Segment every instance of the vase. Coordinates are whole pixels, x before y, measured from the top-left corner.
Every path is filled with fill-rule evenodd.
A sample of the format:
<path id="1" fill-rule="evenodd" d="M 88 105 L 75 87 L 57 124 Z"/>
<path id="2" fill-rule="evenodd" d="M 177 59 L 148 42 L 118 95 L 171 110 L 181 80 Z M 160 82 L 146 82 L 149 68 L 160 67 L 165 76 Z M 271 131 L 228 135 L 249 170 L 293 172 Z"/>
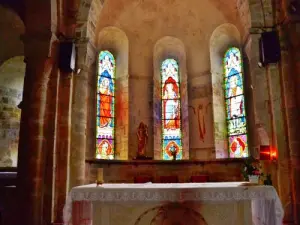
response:
<path id="1" fill-rule="evenodd" d="M 248 175 L 249 179 L 249 182 L 252 183 L 258 184 L 259 180 L 259 176 L 257 175 Z"/>

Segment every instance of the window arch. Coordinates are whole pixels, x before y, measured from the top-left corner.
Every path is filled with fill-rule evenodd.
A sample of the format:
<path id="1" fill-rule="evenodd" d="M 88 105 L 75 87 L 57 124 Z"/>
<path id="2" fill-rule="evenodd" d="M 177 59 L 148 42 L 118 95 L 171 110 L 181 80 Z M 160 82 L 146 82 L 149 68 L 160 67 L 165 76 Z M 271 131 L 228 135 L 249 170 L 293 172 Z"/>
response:
<path id="1" fill-rule="evenodd" d="M 97 90 L 97 108 L 96 131 L 96 158 L 101 159 L 114 159 L 115 133 L 115 78 L 116 66 L 115 59 L 112 53 L 106 50 L 99 53 L 98 62 Z"/>
<path id="2" fill-rule="evenodd" d="M 249 156 L 248 146 L 247 131 L 247 126 L 245 104 L 244 88 L 243 73 L 243 66 L 241 54 L 240 50 L 236 47 L 232 47 L 227 50 L 225 54 L 223 63 L 225 80 L 224 91 L 226 110 L 227 129 L 229 149 L 229 158 L 241 158 Z"/>
<path id="3" fill-rule="evenodd" d="M 182 142 L 181 119 L 180 82 L 179 73 L 179 66 L 176 60 L 171 58 L 168 58 L 163 61 L 161 65 L 161 91 L 162 118 L 162 157 L 164 160 L 168 160 L 172 159 L 172 152 L 176 151 L 176 159 L 182 159 Z"/>

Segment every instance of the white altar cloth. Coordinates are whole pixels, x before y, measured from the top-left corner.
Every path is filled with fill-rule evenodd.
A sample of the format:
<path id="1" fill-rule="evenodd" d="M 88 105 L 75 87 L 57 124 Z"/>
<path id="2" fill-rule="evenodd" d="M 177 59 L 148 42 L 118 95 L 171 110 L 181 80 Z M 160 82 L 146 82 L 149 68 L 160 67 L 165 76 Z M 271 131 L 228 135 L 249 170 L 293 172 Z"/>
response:
<path id="1" fill-rule="evenodd" d="M 172 203 L 176 203 L 193 202 L 192 207 L 203 215 L 203 224 L 212 225 L 220 222 L 215 222 L 218 216 L 223 225 L 227 224 L 226 219 L 228 220 L 228 224 L 245 225 L 282 225 L 283 213 L 282 206 L 276 191 L 273 186 L 244 186 L 242 182 L 224 182 L 220 183 L 186 183 L 166 184 L 156 183 L 134 184 L 104 184 L 97 187 L 96 184 L 85 185 L 73 188 L 67 197 L 66 204 L 64 210 L 64 223 L 67 225 L 79 225 L 79 221 L 75 222 L 72 208 L 76 202 L 83 203 L 81 207 L 85 214 L 85 221 L 90 221 L 80 224 L 107 225 L 117 225 L 117 223 L 112 222 L 108 218 L 110 212 L 117 211 L 112 215 L 116 218 L 119 215 L 124 224 L 129 225 L 139 224 L 142 219 L 141 215 L 146 215 L 150 208 L 154 211 L 156 206 Z M 250 221 L 246 217 L 247 222 L 238 222 L 232 218 L 239 214 L 243 214 L 244 217 L 251 216 Z M 121 210 L 127 210 L 130 215 L 130 219 L 126 222 L 125 214 L 121 215 Z M 97 222 L 95 214 L 103 218 Z M 226 215 L 220 215 L 227 210 L 229 210 Z M 172 209 L 177 215 L 176 210 L 172 205 Z M 147 224 L 161 224 L 151 222 Z M 187 206 L 183 206 L 187 208 L 192 205 Z M 139 213 L 133 212 L 139 210 Z M 201 209 L 197 205 L 201 205 Z M 247 202 L 249 207 L 247 208 Z"/>

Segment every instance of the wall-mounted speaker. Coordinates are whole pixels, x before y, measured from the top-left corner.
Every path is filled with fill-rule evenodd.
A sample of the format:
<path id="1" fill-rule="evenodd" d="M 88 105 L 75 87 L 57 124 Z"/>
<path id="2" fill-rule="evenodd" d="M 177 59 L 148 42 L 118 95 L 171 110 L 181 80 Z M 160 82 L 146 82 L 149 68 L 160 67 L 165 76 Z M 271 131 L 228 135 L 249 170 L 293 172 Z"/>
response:
<path id="1" fill-rule="evenodd" d="M 279 39 L 278 35 L 276 31 L 273 31 L 269 32 L 265 32 L 261 34 L 261 37 L 259 43 L 260 61 L 263 66 L 264 66 L 271 63 L 276 63 L 280 61 L 281 57 L 281 52 Z"/>
<path id="2" fill-rule="evenodd" d="M 59 69 L 64 72 L 71 72 L 75 70 L 76 52 L 75 48 L 75 44 L 72 42 L 65 41 L 60 43 L 59 54 Z"/>
<path id="3" fill-rule="evenodd" d="M 300 1 L 298 0 L 294 0 L 290 2 L 288 7 L 288 11 L 291 15 L 295 15 L 300 16 Z"/>

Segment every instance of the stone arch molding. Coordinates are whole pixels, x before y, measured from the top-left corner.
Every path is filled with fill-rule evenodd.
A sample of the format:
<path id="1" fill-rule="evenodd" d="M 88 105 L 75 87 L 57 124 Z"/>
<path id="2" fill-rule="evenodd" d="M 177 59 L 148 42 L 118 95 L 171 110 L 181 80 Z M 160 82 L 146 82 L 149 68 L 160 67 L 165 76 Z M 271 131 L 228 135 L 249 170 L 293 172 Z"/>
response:
<path id="1" fill-rule="evenodd" d="M 223 88 L 223 58 L 226 51 L 229 47 L 236 47 L 241 48 L 241 37 L 240 33 L 236 27 L 232 24 L 227 23 L 221 25 L 215 29 L 211 36 L 210 41 L 210 55 L 211 69 L 213 100 L 214 131 L 214 138 L 216 154 L 216 158 L 228 158 L 227 130 L 226 119 L 225 104 L 225 100 Z"/>
<path id="2" fill-rule="evenodd" d="M 169 36 L 165 36 L 156 42 L 154 47 L 153 64 L 154 68 L 153 85 L 153 112 L 154 148 L 154 159 L 162 159 L 162 147 L 161 136 L 162 138 L 161 111 L 162 107 L 161 102 L 161 76 L 160 69 L 162 61 L 167 58 L 173 58 L 178 61 L 179 67 L 180 84 L 181 102 L 181 110 L 182 118 L 181 116 L 182 130 L 183 155 L 183 159 L 189 159 L 189 133 L 188 110 L 187 80 L 186 57 L 186 53 L 185 48 L 183 43 L 180 39 L 173 37 Z"/>
<path id="3" fill-rule="evenodd" d="M 263 27 L 269 27 L 274 25 L 273 16 L 274 12 L 273 11 L 272 0 L 263 0 L 265 1 L 257 0 L 237 0 L 237 6 L 240 19 L 243 26 L 247 34 L 249 33 L 249 29 L 254 28 Z"/>
<path id="4" fill-rule="evenodd" d="M 98 53 L 102 50 L 108 50 L 114 55 L 116 62 L 116 93 L 115 91 L 116 99 L 115 112 L 116 118 L 115 127 L 115 158 L 124 160 L 128 159 L 128 149 L 129 127 L 129 91 L 128 78 L 129 80 L 128 71 L 129 47 L 129 42 L 127 36 L 124 31 L 116 27 L 110 26 L 102 29 L 97 36 L 96 49 Z"/>
<path id="5" fill-rule="evenodd" d="M 6 61 L 11 59 L 12 57 L 17 56 L 24 55 L 24 44 L 20 37 L 24 36 L 25 30 L 25 25 L 24 23 L 17 13 L 11 9 L 5 7 L 0 4 L 0 13 L 1 15 L 0 30 L 4 32 L 2 32 L 0 38 L 0 50 L 1 48 L 0 57 L 0 65 Z"/>
<path id="6" fill-rule="evenodd" d="M 23 90 L 23 86 L 25 73 L 25 69 L 26 65 L 24 62 L 24 56 L 16 56 L 7 60 L 1 65 L 0 66 L 0 82 L 1 86 L 5 85 L 6 86 L 13 86 L 13 88 L 16 88 L 20 90 Z M 17 87 L 16 85 L 17 82 Z"/>
<path id="7" fill-rule="evenodd" d="M 250 20 L 250 24 L 247 26 L 250 28 L 255 28 L 264 26 L 267 27 L 273 26 L 274 23 L 273 18 L 273 13 L 274 15 L 273 9 L 272 0 L 263 0 L 265 1 L 257 0 L 239 0 L 238 2 L 238 6 L 242 6 L 244 7 L 240 7 L 240 13 L 246 15 L 246 11 L 249 14 L 248 19 Z M 249 9 L 246 8 L 248 7 Z"/>
<path id="8" fill-rule="evenodd" d="M 95 61 L 96 54 L 95 45 L 97 37 L 96 36 L 96 28 L 98 21 L 102 8 L 103 1 L 97 0 L 81 0 L 79 6 L 76 19 L 75 39 L 77 40 L 77 46 L 79 50 L 78 52 L 81 56 L 78 60 L 77 65 L 82 68 L 90 68 Z"/>

